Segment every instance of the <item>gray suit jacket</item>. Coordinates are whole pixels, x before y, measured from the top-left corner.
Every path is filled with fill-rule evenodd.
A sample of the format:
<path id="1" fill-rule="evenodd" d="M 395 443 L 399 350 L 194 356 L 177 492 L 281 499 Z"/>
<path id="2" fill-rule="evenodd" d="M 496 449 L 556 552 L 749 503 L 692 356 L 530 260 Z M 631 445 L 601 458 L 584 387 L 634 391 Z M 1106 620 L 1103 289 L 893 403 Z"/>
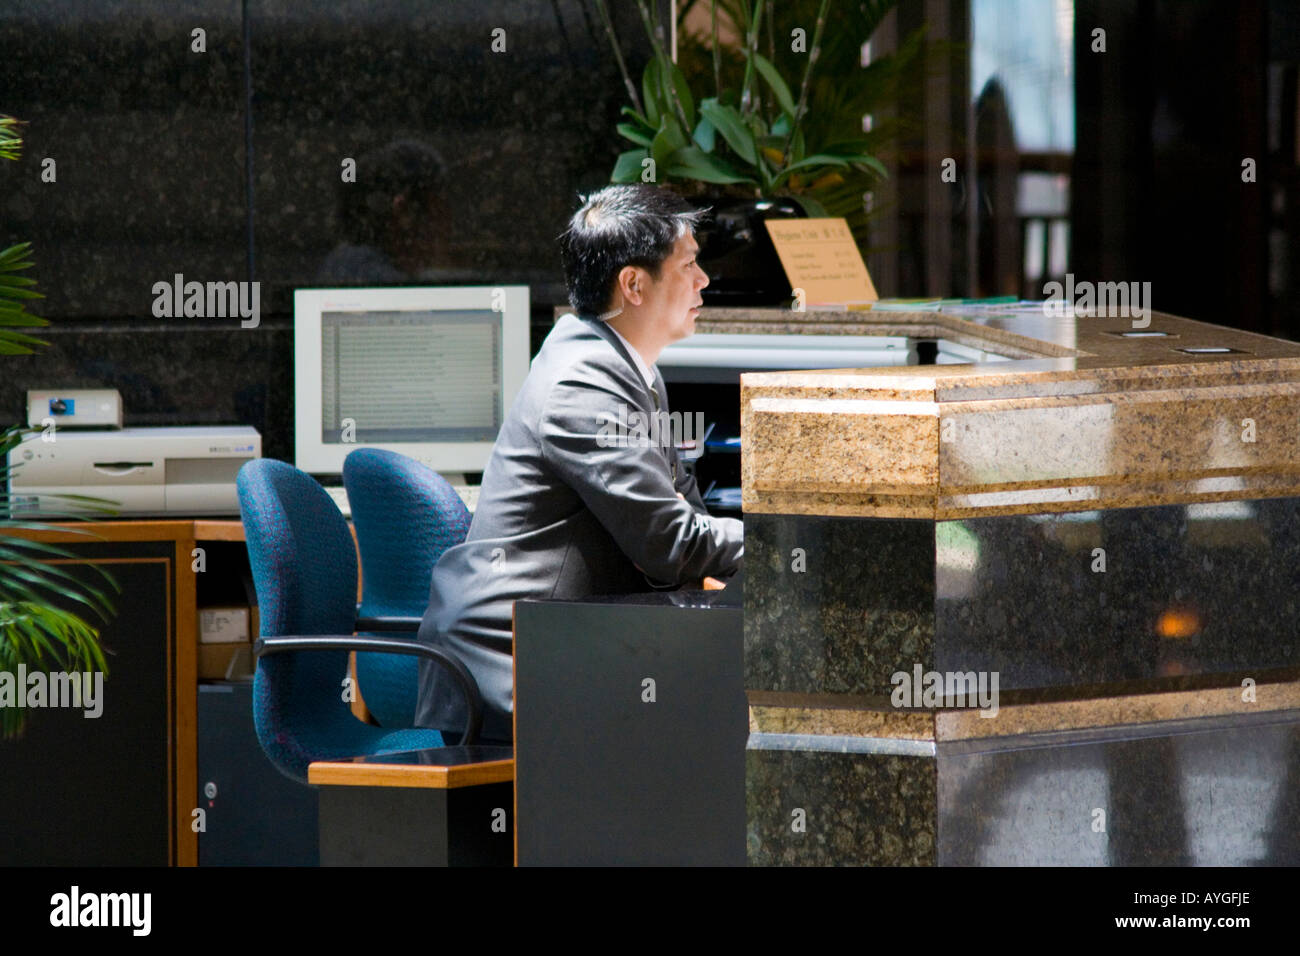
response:
<path id="1" fill-rule="evenodd" d="M 430 600 L 418 637 L 458 655 L 475 677 L 484 696 L 484 739 L 512 739 L 512 614 L 514 601 L 525 598 L 571 598 L 673 587 L 707 575 L 726 576 L 738 569 L 743 556 L 743 526 L 740 520 L 708 516 L 693 477 L 685 474 L 670 436 L 655 442 L 638 441 L 636 433 L 623 447 L 609 442 L 609 422 L 626 421 L 634 411 L 653 416 L 656 402 L 633 360 L 611 329 L 595 318 L 565 314 L 550 331 L 501 428 L 484 474 L 478 503 L 466 541 L 444 553 L 434 568 Z M 464 721 L 464 701 L 453 682 L 437 666 L 421 661 L 418 725 L 459 731 Z M 654 385 L 667 412 L 666 389 L 656 368 Z"/>

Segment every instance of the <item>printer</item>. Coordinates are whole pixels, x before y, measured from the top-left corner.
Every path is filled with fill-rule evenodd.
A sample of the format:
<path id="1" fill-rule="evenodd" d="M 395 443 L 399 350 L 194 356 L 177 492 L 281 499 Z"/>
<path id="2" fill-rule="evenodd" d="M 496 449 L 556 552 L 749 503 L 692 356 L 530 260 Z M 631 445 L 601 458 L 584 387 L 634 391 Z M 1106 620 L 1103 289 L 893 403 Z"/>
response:
<path id="1" fill-rule="evenodd" d="M 9 509 L 12 516 L 62 516 L 72 514 L 110 516 L 194 516 L 237 515 L 239 510 L 235 484 L 236 473 L 245 462 L 261 456 L 261 435 L 249 426 L 195 426 L 191 427 L 140 427 L 100 430 L 50 427 L 29 436 L 10 452 Z M 98 504 L 53 497 L 57 495 L 87 496 L 107 500 Z"/>

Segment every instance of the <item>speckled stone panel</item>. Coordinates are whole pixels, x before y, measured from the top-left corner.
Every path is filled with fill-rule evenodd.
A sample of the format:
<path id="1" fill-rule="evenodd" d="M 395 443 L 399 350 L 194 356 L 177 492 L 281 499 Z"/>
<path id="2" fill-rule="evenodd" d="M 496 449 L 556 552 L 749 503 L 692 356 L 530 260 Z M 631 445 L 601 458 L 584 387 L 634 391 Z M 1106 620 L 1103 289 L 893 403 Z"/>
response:
<path id="1" fill-rule="evenodd" d="M 36 266 L 30 272 L 44 297 L 31 311 L 47 318 L 153 318 L 154 284 L 182 273 L 187 281 L 240 281 L 249 279 L 241 5 L 227 0 L 195 0 L 180 4 L 158 0 L 138 0 L 132 3 L 6 3 L 0 17 L 0 59 L 4 64 L 4 112 L 24 121 L 22 159 L 0 164 L 0 247 L 31 240 Z M 200 53 L 191 31 L 205 30 Z"/>
<path id="2" fill-rule="evenodd" d="M 747 690 L 888 697 L 893 673 L 914 669 L 998 673 L 999 691 L 1080 688 L 1081 697 L 1116 691 L 1118 684 L 1199 679 L 1222 685 L 1295 671 L 1300 658 L 1300 498 L 1280 498 L 1252 501 L 1160 506 L 1068 514 L 985 517 L 960 521 L 810 516 L 746 515 L 747 565 L 745 632 Z"/>
<path id="3" fill-rule="evenodd" d="M 879 754 L 751 750 L 747 752 L 747 848 L 749 865 L 872 865 L 934 865 L 936 858 L 937 791 L 935 758 Z"/>
<path id="4" fill-rule="evenodd" d="M 1143 681 L 1196 676 L 1233 680 L 1300 666 L 1300 499 L 1282 498 L 1256 501 L 1106 510 L 1072 515 L 1004 516 L 937 524 L 935 660 L 937 671 L 998 671 L 1001 690 Z"/>
<path id="5" fill-rule="evenodd" d="M 555 238 L 575 208 L 576 196 L 604 185 L 622 147 L 612 129 L 627 98 L 607 39 L 591 4 L 568 0 L 546 3 L 337 0 L 325 5 L 278 0 L 251 0 L 247 3 L 255 100 L 252 139 L 257 269 L 267 310 L 289 310 L 294 287 L 321 285 L 528 283 L 535 303 L 565 301 Z M 411 156 L 437 154 L 445 167 L 445 179 L 407 201 L 416 211 L 383 220 L 376 237 L 358 233 L 343 210 L 360 194 L 380 209 L 392 203 L 393 178 L 402 185 L 426 181 L 410 175 L 419 162 L 391 162 L 399 143 Z M 635 4 L 609 4 L 625 58 L 637 76 L 648 52 Z M 355 182 L 343 182 L 341 164 L 346 157 L 356 161 Z M 505 51 L 492 49 L 495 28 L 502 29 Z"/>
<path id="6" fill-rule="evenodd" d="M 1003 348 L 991 334 L 1011 334 L 1038 347 L 1005 361 L 952 365 L 748 373 L 742 375 L 743 502 L 746 513 L 847 515 L 957 519 L 972 516 L 1078 511 L 1093 507 L 1123 508 L 1300 494 L 1295 464 L 1299 439 L 1293 424 L 1300 413 L 1300 347 L 1293 343 L 1157 313 L 1139 339 L 1122 317 L 1080 316 L 1062 320 L 1029 308 L 1006 315 L 864 314 L 852 318 L 856 333 L 885 332 L 962 339 L 961 329 L 995 352 Z M 822 314 L 814 319 L 819 331 L 835 324 Z M 774 331 L 801 327 L 788 317 Z M 1043 350 L 1068 345 L 1070 354 Z"/>
<path id="7" fill-rule="evenodd" d="M 897 519 L 746 515 L 745 661 L 746 689 L 789 692 L 888 695 L 892 673 L 933 659 L 934 564 L 934 522 Z"/>

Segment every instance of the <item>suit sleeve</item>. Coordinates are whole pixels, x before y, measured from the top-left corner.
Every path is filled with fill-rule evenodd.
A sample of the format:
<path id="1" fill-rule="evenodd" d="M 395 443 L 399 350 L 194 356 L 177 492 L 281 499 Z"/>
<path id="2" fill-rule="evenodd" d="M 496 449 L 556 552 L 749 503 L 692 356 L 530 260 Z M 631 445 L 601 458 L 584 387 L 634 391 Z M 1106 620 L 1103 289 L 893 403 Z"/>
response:
<path id="1" fill-rule="evenodd" d="M 697 512 L 707 513 L 707 508 L 703 501 L 695 476 L 683 466 L 676 448 L 672 447 L 670 451 L 675 464 L 677 477 L 674 483 L 676 491 L 683 494 L 685 500 L 692 505 Z"/>
<path id="2" fill-rule="evenodd" d="M 567 485 L 573 488 L 631 561 L 652 578 L 671 586 L 706 576 L 727 576 L 737 570 L 743 557 L 743 524 L 736 519 L 712 517 L 696 509 L 699 492 L 680 478 L 674 483 L 666 457 L 652 441 L 620 440 L 609 424 L 619 421 L 619 406 L 639 410 L 632 398 L 599 384 L 579 381 L 561 381 L 552 389 L 541 421 L 539 439 L 545 461 Z M 679 490 L 688 493 L 689 501 L 676 497 Z"/>

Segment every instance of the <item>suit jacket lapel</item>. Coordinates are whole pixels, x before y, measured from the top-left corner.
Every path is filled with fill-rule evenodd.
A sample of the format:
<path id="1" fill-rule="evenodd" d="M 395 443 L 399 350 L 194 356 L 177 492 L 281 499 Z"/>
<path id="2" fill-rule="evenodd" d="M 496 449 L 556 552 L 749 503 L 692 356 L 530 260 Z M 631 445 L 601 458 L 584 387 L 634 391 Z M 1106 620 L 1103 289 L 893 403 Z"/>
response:
<path id="1" fill-rule="evenodd" d="M 649 412 L 653 413 L 662 409 L 664 390 L 662 380 L 656 367 L 652 367 L 655 374 L 655 387 L 659 393 L 660 399 L 657 403 L 653 394 L 643 378 L 639 368 L 617 335 L 610 330 L 605 322 L 592 316 L 580 315 L 579 318 L 594 328 L 594 331 L 607 341 L 625 361 L 631 370 L 635 381 L 640 384 L 648 405 Z"/>
<path id="2" fill-rule="evenodd" d="M 654 389 L 658 394 L 658 401 L 642 376 L 639 368 L 617 335 L 610 330 L 605 322 L 587 314 L 577 316 L 589 325 L 594 327 L 594 331 L 610 343 L 631 369 L 634 380 L 640 384 L 647 403 L 648 412 L 653 415 L 661 411 L 667 412 L 666 387 L 657 365 L 651 367 L 654 374 Z M 677 468 L 673 458 L 672 438 L 670 433 L 667 443 L 660 441 L 659 450 L 670 466 L 673 480 L 677 479 Z"/>

